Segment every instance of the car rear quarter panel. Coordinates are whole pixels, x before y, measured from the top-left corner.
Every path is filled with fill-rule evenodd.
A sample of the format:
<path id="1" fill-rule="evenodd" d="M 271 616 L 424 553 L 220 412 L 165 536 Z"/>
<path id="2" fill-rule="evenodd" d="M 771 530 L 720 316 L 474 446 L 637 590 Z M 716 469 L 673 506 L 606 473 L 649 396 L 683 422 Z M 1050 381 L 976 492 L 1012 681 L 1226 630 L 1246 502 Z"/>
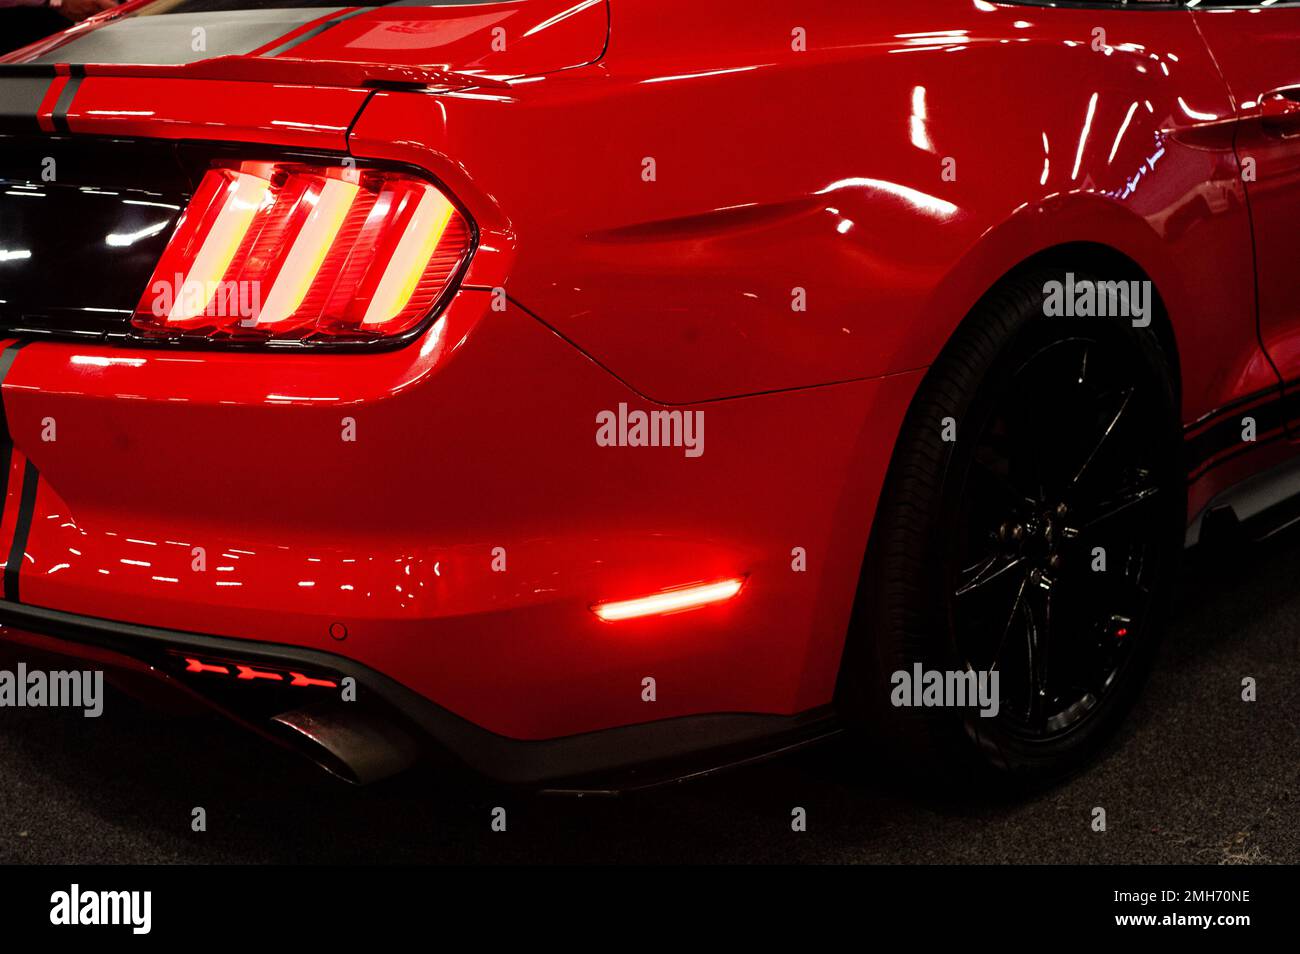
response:
<path id="1" fill-rule="evenodd" d="M 1185 11 L 1052 9 L 951 0 L 924 3 L 810 3 L 782 15 L 735 3 L 620 0 L 612 5 L 610 49 L 597 66 L 516 83 L 509 92 L 452 94 L 412 107 L 410 95 L 383 92 L 372 99 L 349 139 L 357 154 L 397 156 L 432 167 L 467 201 L 488 236 L 468 281 L 508 293 L 648 397 L 679 403 L 868 377 L 928 365 L 972 305 L 1005 273 L 1037 252 L 1070 242 L 1099 243 L 1128 256 L 1153 279 L 1177 331 L 1188 420 L 1271 380 L 1255 342 L 1249 225 L 1231 141 L 1232 109 L 1226 90 Z"/>

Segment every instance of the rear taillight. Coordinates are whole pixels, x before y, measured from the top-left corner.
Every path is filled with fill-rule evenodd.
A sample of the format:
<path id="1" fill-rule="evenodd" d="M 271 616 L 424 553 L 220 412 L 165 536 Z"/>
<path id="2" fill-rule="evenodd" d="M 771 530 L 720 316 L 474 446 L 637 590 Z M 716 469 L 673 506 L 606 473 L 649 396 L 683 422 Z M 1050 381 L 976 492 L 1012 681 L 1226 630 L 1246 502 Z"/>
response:
<path id="1" fill-rule="evenodd" d="M 273 162 L 245 162 L 214 166 L 205 173 L 158 264 L 132 319 L 136 334 L 152 338 L 195 338 L 258 342 L 348 342 L 397 337 L 419 326 L 449 289 L 471 249 L 470 224 L 437 185 L 411 174 L 386 170 Z"/>

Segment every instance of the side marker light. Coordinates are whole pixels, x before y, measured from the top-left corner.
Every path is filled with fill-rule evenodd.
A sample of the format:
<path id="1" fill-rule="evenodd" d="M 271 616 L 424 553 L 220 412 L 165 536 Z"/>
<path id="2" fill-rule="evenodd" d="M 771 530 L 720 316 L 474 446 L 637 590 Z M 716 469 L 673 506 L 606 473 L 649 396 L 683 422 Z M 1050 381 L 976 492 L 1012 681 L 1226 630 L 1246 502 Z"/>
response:
<path id="1" fill-rule="evenodd" d="M 656 594 L 628 600 L 599 603 L 592 606 L 592 611 L 601 619 L 607 621 L 617 621 L 647 616 L 676 613 L 730 600 L 739 593 L 745 582 L 744 576 L 716 582 L 671 589 Z"/>

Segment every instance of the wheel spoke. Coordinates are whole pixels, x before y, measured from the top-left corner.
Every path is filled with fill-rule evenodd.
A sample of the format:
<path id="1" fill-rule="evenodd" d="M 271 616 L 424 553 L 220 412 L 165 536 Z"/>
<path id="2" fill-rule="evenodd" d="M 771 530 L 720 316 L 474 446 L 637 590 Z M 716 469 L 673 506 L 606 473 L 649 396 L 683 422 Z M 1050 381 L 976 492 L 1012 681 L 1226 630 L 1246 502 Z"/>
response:
<path id="1" fill-rule="evenodd" d="M 954 595 L 959 597 L 978 593 L 988 592 L 992 584 L 1022 565 L 1025 561 L 1019 557 L 995 554 L 959 573 Z"/>
<path id="2" fill-rule="evenodd" d="M 1027 663 L 1026 670 L 1028 694 L 1027 717 L 1032 723 L 1038 719 L 1047 700 L 1048 682 L 1047 675 L 1049 661 L 1053 579 L 1041 574 L 1038 579 L 1030 583 L 1041 602 L 1040 619 L 1036 619 L 1031 605 L 1026 615 Z"/>
<path id="3" fill-rule="evenodd" d="M 1130 516 L 1136 511 L 1149 509 L 1149 505 L 1159 500 L 1159 488 L 1153 485 L 1148 485 L 1127 490 L 1119 495 L 1100 504 L 1096 511 L 1078 528 L 1082 531 L 1094 530 L 1121 516 Z"/>
<path id="4" fill-rule="evenodd" d="M 1016 613 L 1023 606 L 1027 614 L 1028 608 L 1024 604 L 1024 594 L 1028 581 L 1028 574 L 1022 574 L 1010 611 L 1006 619 L 999 642 L 989 666 L 990 673 L 997 669 L 1011 632 Z"/>
<path id="5" fill-rule="evenodd" d="M 1111 417 L 1089 453 L 1077 471 L 1068 483 L 1071 488 L 1076 487 L 1084 474 L 1092 464 L 1116 430 L 1129 407 L 1135 392 L 1133 388 L 1128 388 L 1123 393 L 1120 405 Z"/>

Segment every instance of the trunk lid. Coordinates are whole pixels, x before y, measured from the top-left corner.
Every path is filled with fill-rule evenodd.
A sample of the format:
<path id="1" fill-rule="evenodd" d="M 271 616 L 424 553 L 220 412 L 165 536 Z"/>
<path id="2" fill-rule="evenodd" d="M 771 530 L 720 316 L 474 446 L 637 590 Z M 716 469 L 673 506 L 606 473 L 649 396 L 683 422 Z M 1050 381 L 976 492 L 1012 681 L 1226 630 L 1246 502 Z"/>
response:
<path id="1" fill-rule="evenodd" d="M 313 5 L 311 0 L 130 0 L 119 9 L 0 60 L 0 332 L 88 336 L 107 340 L 126 334 L 130 315 L 208 160 L 225 150 L 244 155 L 300 150 L 310 153 L 346 153 L 348 132 L 375 88 L 457 89 L 502 86 L 510 79 L 584 65 L 603 55 L 608 29 L 606 0 L 521 0 L 449 3 L 427 0 L 424 6 Z"/>
<path id="2" fill-rule="evenodd" d="M 372 0 L 349 6 L 322 6 L 307 0 L 156 0 L 141 4 L 132 3 L 7 57 L 0 62 L 33 66 L 75 65 L 189 67 L 213 61 L 295 61 L 319 64 L 318 77 L 329 86 L 332 64 L 371 66 L 382 69 L 423 68 L 443 73 L 499 80 L 547 73 L 592 63 L 603 55 L 609 28 L 606 0 L 513 0 L 502 2 L 427 3 L 417 6 L 388 5 Z M 87 72 L 112 73 L 108 68 Z"/>

